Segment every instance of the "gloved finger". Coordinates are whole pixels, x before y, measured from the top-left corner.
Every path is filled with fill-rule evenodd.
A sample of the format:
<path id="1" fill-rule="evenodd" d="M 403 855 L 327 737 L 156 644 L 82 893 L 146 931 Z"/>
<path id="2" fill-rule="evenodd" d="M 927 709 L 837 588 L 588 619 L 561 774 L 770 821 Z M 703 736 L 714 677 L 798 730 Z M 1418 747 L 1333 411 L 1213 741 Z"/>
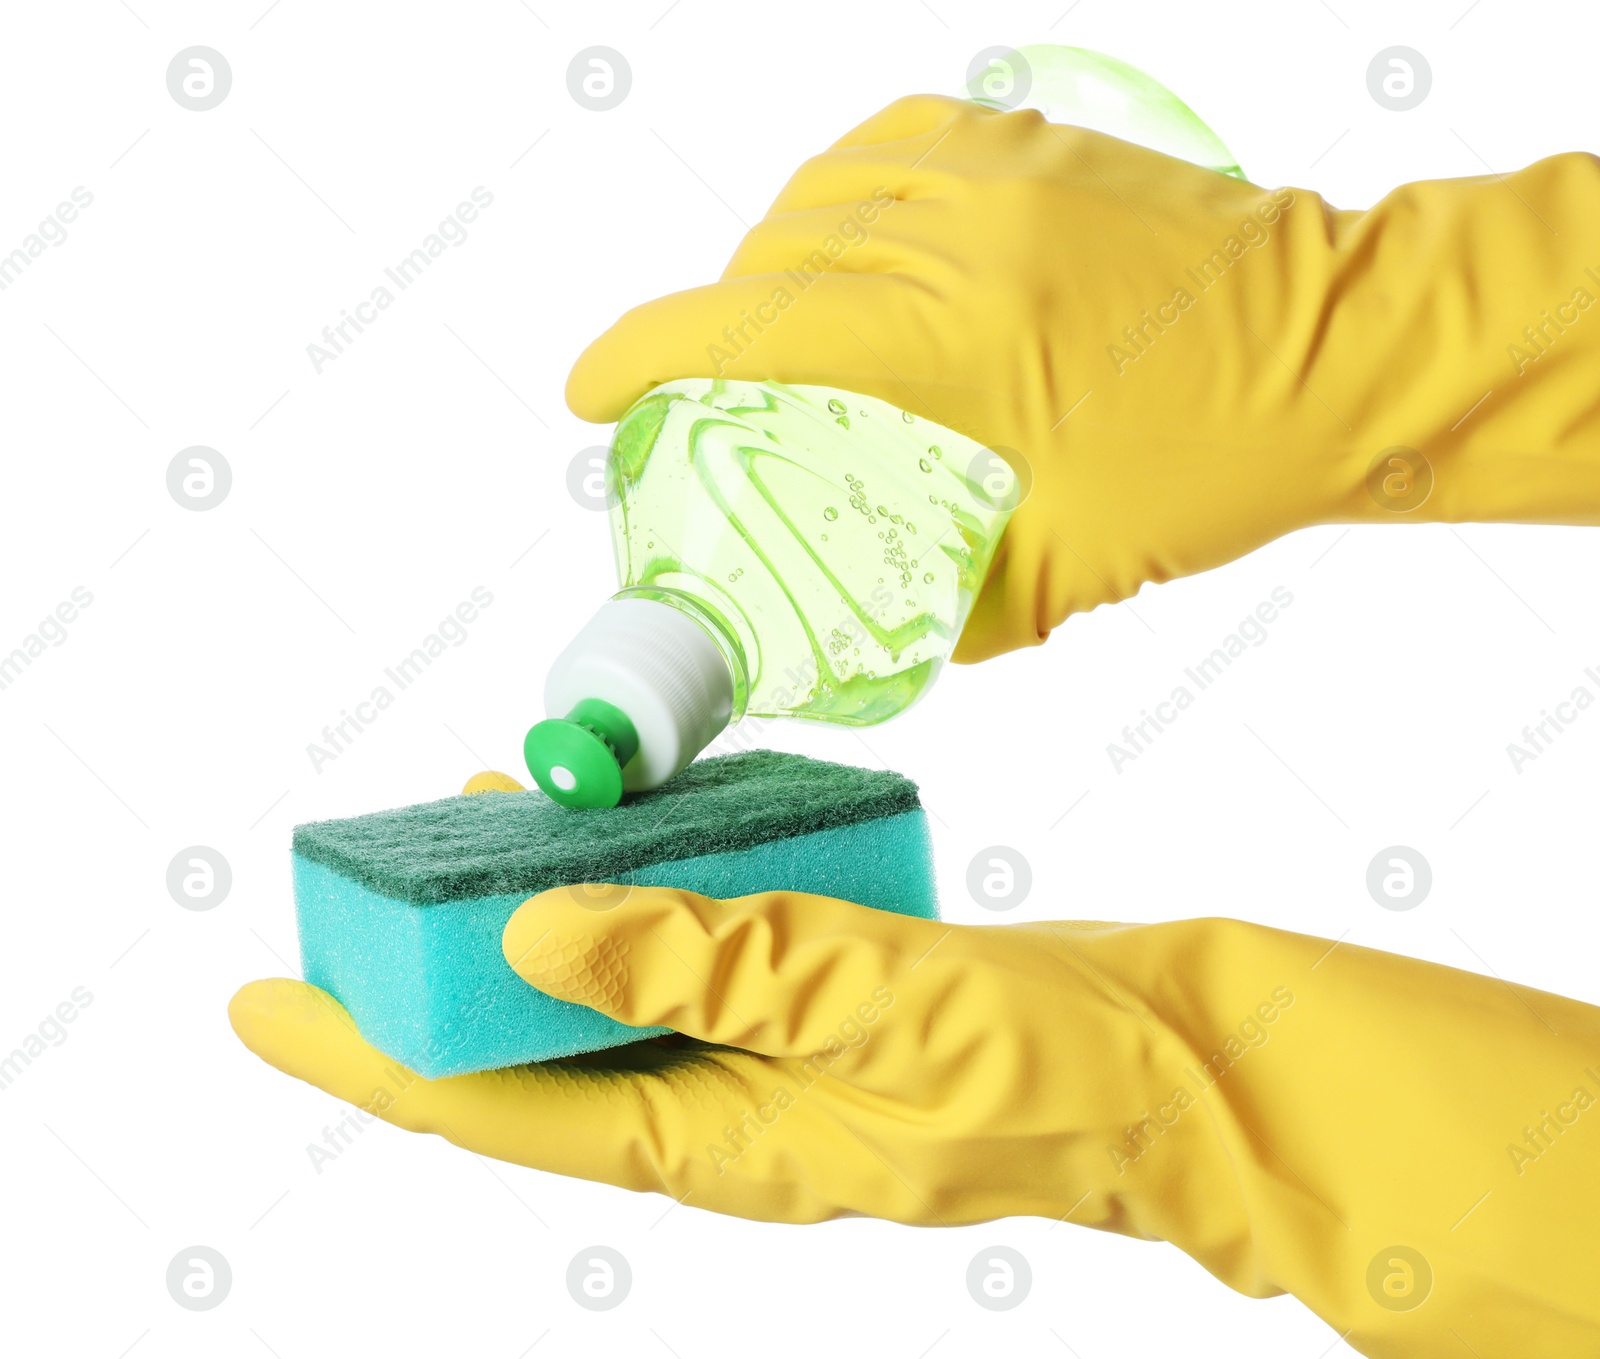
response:
<path id="1" fill-rule="evenodd" d="M 964 125 L 998 117 L 1013 120 L 990 129 L 1010 128 L 1009 142 L 1025 139 L 1039 115 L 1029 112 L 1008 115 L 961 99 L 923 95 L 899 101 L 848 134 L 827 151 L 804 162 L 788 180 L 768 210 L 768 216 L 838 204 L 853 204 L 885 193 L 904 200 L 930 196 L 948 178 L 948 157 L 942 160 L 938 149 Z M 956 181 L 970 177 L 972 167 L 967 165 Z"/>
<path id="2" fill-rule="evenodd" d="M 840 149 L 899 141 L 941 131 L 961 117 L 990 115 L 990 111 L 961 98 L 929 94 L 913 94 L 900 97 L 856 126 L 835 142 L 832 149 Z"/>
<path id="3" fill-rule="evenodd" d="M 781 189 L 766 215 L 855 202 L 883 188 L 892 194 L 905 185 L 907 173 L 926 160 L 932 147 L 945 138 L 958 120 L 990 113 L 966 101 L 939 96 L 921 95 L 902 97 L 843 136 L 827 150 L 804 161 Z"/>
<path id="4" fill-rule="evenodd" d="M 510 776 L 498 771 L 486 770 L 470 777 L 462 789 L 463 796 L 487 792 L 508 792 L 525 791 L 525 786 Z"/>
<path id="5" fill-rule="evenodd" d="M 827 207 L 851 208 L 876 202 L 927 197 L 948 183 L 948 174 L 932 151 L 947 135 L 942 133 L 895 142 L 830 151 L 805 161 L 788 180 L 767 209 L 766 218 Z"/>
<path id="6" fill-rule="evenodd" d="M 940 231 L 947 214 L 940 204 L 900 200 L 886 194 L 879 198 L 867 197 L 856 203 L 843 203 L 766 217 L 743 238 L 722 275 L 724 281 L 746 275 L 788 275 L 802 280 L 830 273 L 867 274 L 914 273 L 925 282 L 930 272 L 942 266 L 954 273 L 961 265 L 947 245 L 948 231 Z"/>
<path id="7" fill-rule="evenodd" d="M 501 939 L 506 960 L 526 981 L 552 996 L 589 1006 L 635 1026 L 663 1025 L 704 1040 L 778 1057 L 806 1057 L 835 1040 L 842 1018 L 865 1022 L 893 1000 L 893 989 L 908 969 L 952 930 L 943 924 L 804 893 L 773 892 L 722 901 L 679 889 L 617 887 L 601 898 L 562 887 L 525 901 L 508 923 Z M 595 910 L 594 900 L 615 904 Z"/>
<path id="8" fill-rule="evenodd" d="M 939 419 L 917 392 L 915 375 L 899 376 L 876 355 L 893 352 L 895 337 L 907 327 L 925 328 L 930 295 L 903 278 L 832 271 L 808 281 L 782 273 L 745 276 L 673 294 L 632 309 L 587 348 L 574 365 L 566 385 L 567 404 L 578 418 L 600 424 L 617 420 L 635 400 L 660 383 L 687 377 L 721 377 L 828 385 L 880 396 L 905 409 Z"/>
<path id="9" fill-rule="evenodd" d="M 680 1193 L 681 1165 L 699 1156 L 726 1120 L 726 1110 L 765 1086 L 749 1063 L 708 1062 L 703 1053 L 642 1043 L 597 1056 L 431 1080 L 423 1079 L 367 1044 L 342 1006 L 324 991 L 303 982 L 280 978 L 248 983 L 228 1006 L 231 1024 L 243 1043 L 272 1066 L 408 1131 L 435 1133 L 479 1154 L 632 1189 Z"/>

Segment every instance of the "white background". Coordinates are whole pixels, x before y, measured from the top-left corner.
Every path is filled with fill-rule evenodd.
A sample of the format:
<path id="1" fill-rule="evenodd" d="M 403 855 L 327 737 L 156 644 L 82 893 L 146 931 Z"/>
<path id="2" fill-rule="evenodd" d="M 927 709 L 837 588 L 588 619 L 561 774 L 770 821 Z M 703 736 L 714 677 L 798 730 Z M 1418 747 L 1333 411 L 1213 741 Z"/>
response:
<path id="1" fill-rule="evenodd" d="M 0 653 L 81 585 L 94 602 L 0 698 L 6 886 L 0 953 L 0 1054 L 82 986 L 94 1000 L 0 1097 L 5 1349 L 28 1354 L 306 1356 L 367 1353 L 733 1355 L 1325 1355 L 1344 1346 L 1295 1302 L 1237 1298 L 1174 1250 L 1029 1219 L 937 1232 L 856 1220 L 803 1229 L 752 1224 L 479 1158 L 379 1125 L 318 1174 L 305 1149 L 347 1111 L 256 1061 L 231 1035 L 224 1006 L 243 980 L 298 971 L 287 854 L 292 824 L 442 796 L 483 764 L 515 771 L 549 659 L 612 585 L 606 522 L 568 497 L 568 461 L 607 434 L 566 414 L 562 381 L 579 348 L 631 303 L 711 278 L 794 166 L 899 93 L 956 91 L 981 48 L 1050 40 L 1110 51 L 1169 83 L 1213 126 L 1257 182 L 1310 188 L 1357 208 L 1407 179 L 1477 174 L 1600 143 L 1589 61 L 1600 23 L 1580 6 L 1279 0 L 1204 7 L 891 0 L 843 5 L 481 3 L 430 7 L 103 0 L 7 8 L 0 66 L 5 135 L 0 252 L 10 251 L 80 184 L 94 202 L 0 297 L 4 503 Z M 1598 1002 L 1592 771 L 1600 717 L 1593 709 L 1518 775 L 1505 746 L 1600 662 L 1593 596 L 1600 532 L 1475 527 L 1309 529 L 1225 569 L 1069 622 L 1046 647 L 947 675 L 906 719 L 866 734 L 772 728 L 772 742 L 827 758 L 885 763 L 916 778 L 934 815 L 946 916 L 992 924 L 963 888 L 971 856 L 998 841 L 1026 854 L 1036 881 L 1017 917 L 1158 920 L 1217 912 L 1388 948 Z M 1279 585 L 1295 597 L 1269 635 L 1120 775 L 1105 746 Z M 305 748 L 478 585 L 495 597 L 468 636 L 320 774 Z M 305 350 L 479 184 L 495 196 L 471 232 L 318 376 Z M 979 1310 L 963 1286 L 968 1260 L 998 1241 L 1032 1261 L 1034 1296 L 1006 1315 Z M 595 1241 L 628 1255 L 635 1289 L 616 1312 L 583 1312 L 565 1292 L 566 1262 Z M 1433 893 L 1408 914 L 1378 909 L 1363 882 L 1374 853 L 1398 842 L 1428 857 Z M 164 83 L 168 61 L 191 44 L 215 46 L 232 63 L 232 92 L 209 113 L 179 108 Z M 203 1315 L 176 1307 L 163 1282 L 169 1259 L 200 1242 L 232 1263 L 232 1295 Z M 1414 112 L 1385 112 L 1366 92 L 1367 61 L 1393 43 L 1425 53 L 1435 85 Z M 595 114 L 568 96 L 566 64 L 593 43 L 623 52 L 635 83 L 620 108 Z M 226 856 L 234 887 L 215 911 L 179 910 L 164 885 L 168 861 L 194 843 Z M 166 491 L 167 464 L 194 443 L 222 451 L 234 486 L 215 511 L 187 512 Z"/>

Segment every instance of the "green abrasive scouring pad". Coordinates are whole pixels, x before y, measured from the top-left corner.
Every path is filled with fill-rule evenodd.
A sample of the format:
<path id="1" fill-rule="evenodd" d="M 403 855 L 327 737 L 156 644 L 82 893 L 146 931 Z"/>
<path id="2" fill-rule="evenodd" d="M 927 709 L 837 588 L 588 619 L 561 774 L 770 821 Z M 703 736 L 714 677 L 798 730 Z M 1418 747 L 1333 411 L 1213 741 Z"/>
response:
<path id="1" fill-rule="evenodd" d="M 609 808 L 568 809 L 538 791 L 477 793 L 357 817 L 299 825 L 293 836 L 294 882 L 304 976 L 343 1003 L 370 1044 L 425 1077 L 434 1078 L 598 1051 L 669 1031 L 627 1026 L 597 1011 L 547 996 L 518 978 L 502 955 L 501 934 L 511 915 L 526 898 L 552 887 L 590 882 L 683 888 L 723 899 L 769 890 L 803 891 L 924 918 L 938 917 L 928 831 L 915 784 L 899 775 L 762 750 L 699 760 L 662 787 Z"/>

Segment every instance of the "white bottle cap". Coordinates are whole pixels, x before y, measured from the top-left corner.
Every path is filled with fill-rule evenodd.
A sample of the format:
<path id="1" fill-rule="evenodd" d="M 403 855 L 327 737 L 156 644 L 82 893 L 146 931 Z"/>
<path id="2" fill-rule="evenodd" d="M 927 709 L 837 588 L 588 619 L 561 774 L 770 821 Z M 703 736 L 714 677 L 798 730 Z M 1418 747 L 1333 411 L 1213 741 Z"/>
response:
<path id="1" fill-rule="evenodd" d="M 732 715 L 734 687 L 728 663 L 705 629 L 686 613 L 662 601 L 636 597 L 611 599 L 603 605 L 551 665 L 545 688 L 545 708 L 549 718 L 564 718 L 584 699 L 599 699 L 619 709 L 632 723 L 638 735 L 638 750 L 622 769 L 623 787 L 631 792 L 656 788 L 686 767 L 728 724 Z"/>

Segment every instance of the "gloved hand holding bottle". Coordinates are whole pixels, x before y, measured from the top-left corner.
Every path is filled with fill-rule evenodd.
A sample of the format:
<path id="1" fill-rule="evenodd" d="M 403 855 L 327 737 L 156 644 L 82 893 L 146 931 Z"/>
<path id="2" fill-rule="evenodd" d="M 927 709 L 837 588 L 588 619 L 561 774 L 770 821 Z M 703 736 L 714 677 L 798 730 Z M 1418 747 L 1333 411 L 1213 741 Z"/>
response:
<path id="1" fill-rule="evenodd" d="M 1591 311 L 1600 293 L 1600 166 L 1590 154 L 1555 155 L 1517 173 L 1405 185 L 1365 212 L 1334 209 L 1306 189 L 1264 189 L 1091 131 L 1047 123 L 1035 112 L 996 113 L 959 99 L 917 95 L 897 101 L 801 167 L 734 253 L 721 281 L 638 306 L 590 346 L 568 378 L 568 404 L 585 420 L 613 421 L 657 384 L 693 377 L 812 384 L 873 396 L 1020 459 L 1032 490 L 1011 517 L 954 656 L 970 661 L 1041 640 L 1070 614 L 1133 595 L 1141 586 L 1215 567 L 1296 528 L 1336 521 L 1600 522 L 1600 317 Z M 884 202 L 867 228 L 802 292 L 790 276 L 861 206 Z M 780 289 L 793 295 L 771 324 L 731 345 L 723 332 L 770 310 Z"/>
<path id="2" fill-rule="evenodd" d="M 1227 561 L 1296 528 L 1333 521 L 1478 520 L 1600 523 L 1600 413 L 1592 399 L 1600 332 L 1581 323 L 1600 292 L 1600 255 L 1588 250 L 1600 204 L 1600 171 L 1591 155 L 1554 156 L 1516 175 L 1407 185 L 1367 212 L 1335 210 L 1304 189 L 1269 189 L 1087 130 L 931 95 L 895 102 L 800 169 L 738 248 L 719 282 L 637 307 L 588 348 L 570 375 L 568 403 L 590 421 L 621 420 L 612 454 L 613 528 L 623 592 L 558 660 L 526 755 L 537 782 L 556 799 L 590 806 L 663 781 L 745 712 L 866 724 L 900 712 L 928 688 L 946 657 L 969 661 L 1041 640 L 1070 614 Z M 1132 69 L 1073 49 L 1028 49 L 1115 68 L 1134 113 L 1182 104 Z M 1164 143 L 1215 165 L 1231 157 L 1192 115 Z"/>

